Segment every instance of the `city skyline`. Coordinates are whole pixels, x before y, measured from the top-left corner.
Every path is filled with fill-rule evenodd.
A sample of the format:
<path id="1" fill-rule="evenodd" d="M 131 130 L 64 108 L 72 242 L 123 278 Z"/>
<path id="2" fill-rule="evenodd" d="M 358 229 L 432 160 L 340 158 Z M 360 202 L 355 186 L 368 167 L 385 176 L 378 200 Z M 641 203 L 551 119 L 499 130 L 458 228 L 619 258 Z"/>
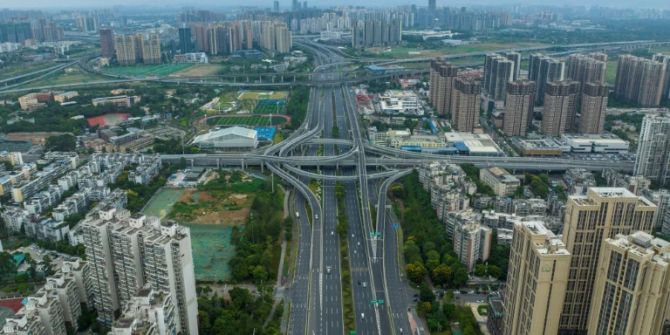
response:
<path id="1" fill-rule="evenodd" d="M 240 8 L 254 6 L 261 8 L 273 8 L 273 1 L 249 0 L 242 6 L 237 3 L 223 4 L 219 1 L 207 0 L 190 1 L 186 6 L 182 0 L 145 0 L 139 3 L 127 0 L 112 0 L 106 1 L 96 0 L 92 1 L 80 0 L 63 0 L 56 4 L 48 0 L 39 0 L 28 2 L 17 0 L 7 0 L 1 5 L 0 9 L 22 9 L 26 8 L 33 9 L 99 8 L 108 8 L 114 6 L 141 7 L 155 7 L 168 10 L 172 5 L 175 9 L 186 7 L 231 8 Z M 444 0 L 440 0 L 436 2 L 436 7 L 485 6 L 493 6 L 497 7 L 521 5 L 538 6 L 545 6 L 546 2 L 539 0 L 469 1 L 457 2 L 451 2 Z M 630 2 L 623 0 L 612 1 L 602 0 L 593 0 L 587 1 L 569 0 L 561 3 L 566 6 L 597 6 L 619 8 L 631 8 Z M 392 0 L 377 4 L 371 3 L 367 7 L 382 7 L 406 5 L 428 6 L 428 1 L 407 0 Z M 641 0 L 636 3 L 635 9 L 669 9 L 670 5 L 666 1 L 658 0 Z M 330 1 L 320 0 L 309 1 L 309 5 L 324 8 L 336 6 L 357 6 L 361 3 L 351 0 L 341 0 L 334 4 Z M 291 10 L 291 1 L 279 1 L 280 9 L 285 10 Z"/>

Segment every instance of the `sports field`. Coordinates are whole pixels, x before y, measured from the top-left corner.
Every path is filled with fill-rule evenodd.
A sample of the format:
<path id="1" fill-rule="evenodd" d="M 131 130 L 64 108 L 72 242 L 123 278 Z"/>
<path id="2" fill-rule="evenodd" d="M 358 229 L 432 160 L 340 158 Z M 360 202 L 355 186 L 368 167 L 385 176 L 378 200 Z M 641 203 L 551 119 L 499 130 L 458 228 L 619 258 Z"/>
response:
<path id="1" fill-rule="evenodd" d="M 229 262 L 235 254 L 235 249 L 231 242 L 232 226 L 226 225 L 216 225 L 208 224 L 204 225 L 186 224 L 190 229 L 191 233 L 194 265 L 194 269 L 196 280 L 209 281 L 224 281 L 230 278 L 230 271 Z"/>
<path id="2" fill-rule="evenodd" d="M 269 116 L 233 116 L 229 117 L 226 117 L 215 119 L 214 123 L 217 125 L 224 126 L 244 125 L 249 126 L 262 126 L 279 125 L 285 123 L 286 119 L 282 117 L 274 116 L 272 118 L 272 122 L 270 122 Z"/>
<path id="3" fill-rule="evenodd" d="M 288 96 L 288 92 L 284 91 L 241 91 L 236 99 L 241 100 L 251 100 L 272 99 L 286 99 Z"/>
<path id="4" fill-rule="evenodd" d="M 103 72 L 109 74 L 114 75 L 134 77 L 139 77 L 154 76 L 163 77 L 190 68 L 194 64 L 170 64 L 148 65 L 141 65 L 123 66 L 116 66 L 103 69 Z"/>

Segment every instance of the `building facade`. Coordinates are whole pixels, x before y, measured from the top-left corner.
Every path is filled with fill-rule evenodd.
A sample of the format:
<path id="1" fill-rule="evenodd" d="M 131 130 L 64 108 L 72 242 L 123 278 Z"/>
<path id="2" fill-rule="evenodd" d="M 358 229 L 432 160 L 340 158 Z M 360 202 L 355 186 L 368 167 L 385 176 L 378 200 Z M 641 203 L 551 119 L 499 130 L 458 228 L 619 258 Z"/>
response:
<path id="1" fill-rule="evenodd" d="M 634 102 L 642 106 L 649 107 L 659 106 L 665 85 L 666 70 L 667 62 L 663 62 L 630 55 L 619 56 L 614 92 L 617 97 L 622 100 Z"/>
<path id="2" fill-rule="evenodd" d="M 670 116 L 662 114 L 649 114 L 644 117 L 640 131 L 636 159 L 634 169 L 634 175 L 639 176 L 643 176 L 660 185 L 667 185 L 670 181 L 670 135 Z"/>
<path id="3" fill-rule="evenodd" d="M 636 231 L 652 232 L 657 206 L 644 197 L 636 196 L 629 191 L 623 188 L 596 187 L 589 188 L 586 195 L 569 197 L 565 213 L 563 232 L 563 240 L 572 257 L 569 270 L 568 285 L 565 296 L 565 301 L 560 318 L 560 334 L 584 334 L 587 329 L 592 296 L 597 273 L 597 265 L 603 240 L 607 238 L 613 238 L 618 234 L 629 234 Z"/>
<path id="4" fill-rule="evenodd" d="M 555 81 L 546 84 L 544 100 L 544 109 L 542 115 L 542 133 L 546 135 L 558 137 L 571 130 L 575 122 L 576 114 L 576 100 L 579 93 L 579 83 L 574 81 Z"/>
<path id="5" fill-rule="evenodd" d="M 528 79 L 534 81 L 536 84 L 536 88 L 535 103 L 538 105 L 543 105 L 544 103 L 546 84 L 555 81 L 561 81 L 564 79 L 565 67 L 565 62 L 540 54 L 531 54 L 529 57 L 529 66 Z"/>
<path id="6" fill-rule="evenodd" d="M 451 121 L 453 130 L 463 132 L 472 132 L 477 125 L 480 111 L 480 102 L 481 84 L 477 81 L 466 78 L 457 78 L 454 82 L 454 89 L 453 89 L 450 103 Z"/>
<path id="7" fill-rule="evenodd" d="M 567 284 L 569 266 L 571 257 L 563 242 L 544 226 L 541 221 L 520 221 L 515 223 L 510 254 L 507 281 L 504 300 L 504 311 L 503 322 L 505 335 L 553 335 L 557 333 L 559 325 L 557 315 L 559 315 L 564 301 Z"/>
<path id="8" fill-rule="evenodd" d="M 602 243 L 596 274 L 588 326 L 588 335 L 607 334 L 636 335 L 648 335 L 663 334 L 664 326 L 670 315 L 670 243 L 644 232 L 639 231 L 628 235 L 618 235 L 613 238 L 607 238 Z"/>
<path id="9" fill-rule="evenodd" d="M 430 69 L 430 91 L 429 93 L 430 101 L 437 114 L 442 115 L 449 115 L 451 107 L 451 99 L 454 82 L 458 74 L 458 69 L 445 61 L 438 59 L 436 59 L 431 62 Z"/>
<path id="10" fill-rule="evenodd" d="M 599 83 L 589 82 L 582 87 L 580 115 L 579 121 L 576 125 L 576 130 L 582 134 L 599 134 L 604 131 L 605 115 L 608 102 L 609 88 L 607 85 Z"/>
<path id="11" fill-rule="evenodd" d="M 503 132 L 508 136 L 526 136 L 528 129 L 532 122 L 533 117 L 535 94 L 536 87 L 535 82 L 527 80 L 518 80 L 507 84 L 507 93 L 505 101 L 505 112 L 503 118 Z"/>

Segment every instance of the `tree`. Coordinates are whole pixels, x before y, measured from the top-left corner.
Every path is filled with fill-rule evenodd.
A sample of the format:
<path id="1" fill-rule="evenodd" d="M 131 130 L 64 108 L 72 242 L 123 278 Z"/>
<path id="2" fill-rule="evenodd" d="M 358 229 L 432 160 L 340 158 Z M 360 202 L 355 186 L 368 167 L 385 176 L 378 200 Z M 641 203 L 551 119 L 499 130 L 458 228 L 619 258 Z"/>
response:
<path id="1" fill-rule="evenodd" d="M 424 316 L 432 312 L 432 303 L 427 301 L 423 302 L 421 302 L 418 306 L 418 311 L 420 315 Z"/>
<path id="2" fill-rule="evenodd" d="M 432 277 L 435 284 L 441 285 L 445 285 L 453 280 L 453 270 L 449 266 L 445 264 L 441 264 L 433 270 L 433 275 Z"/>
<path id="3" fill-rule="evenodd" d="M 475 265 L 475 272 L 474 270 L 475 275 L 479 277 L 483 277 L 487 275 L 487 267 L 485 264 L 481 263 Z"/>
<path id="4" fill-rule="evenodd" d="M 45 143 L 45 151 L 74 151 L 76 148 L 76 140 L 75 136 L 68 134 L 53 136 L 48 137 Z"/>
<path id="5" fill-rule="evenodd" d="M 422 282 L 426 273 L 426 271 L 423 265 L 419 263 L 411 263 L 406 265 L 406 270 L 408 278 L 413 282 L 417 284 Z"/>

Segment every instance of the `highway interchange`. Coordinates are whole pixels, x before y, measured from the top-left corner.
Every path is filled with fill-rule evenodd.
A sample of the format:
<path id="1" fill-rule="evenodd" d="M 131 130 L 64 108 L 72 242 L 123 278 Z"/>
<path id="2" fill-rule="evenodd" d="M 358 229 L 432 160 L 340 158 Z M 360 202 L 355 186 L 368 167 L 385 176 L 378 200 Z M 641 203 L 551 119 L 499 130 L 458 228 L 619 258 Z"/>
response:
<path id="1" fill-rule="evenodd" d="M 341 279 L 340 238 L 336 231 L 338 214 L 346 216 L 348 224 L 347 241 L 351 282 L 344 285 L 351 285 L 356 329 L 357 334 L 391 334 L 410 333 L 411 326 L 417 318 L 412 305 L 413 292 L 404 277 L 398 250 L 399 224 L 387 204 L 387 192 L 391 184 L 411 171 L 412 167 L 438 160 L 454 163 L 471 163 L 481 167 L 497 165 L 512 170 L 559 171 L 571 168 L 582 168 L 599 171 L 614 166 L 623 171 L 631 171 L 633 162 L 612 160 L 586 161 L 559 158 L 448 156 L 409 152 L 368 144 L 358 118 L 354 95 L 349 86 L 351 79 L 344 75 L 342 66 L 348 63 L 339 50 L 302 39 L 301 46 L 313 54 L 317 66 L 311 80 L 310 96 L 306 116 L 302 126 L 289 137 L 280 143 L 248 153 L 179 155 L 162 155 L 161 159 L 167 162 L 186 160 L 190 165 L 209 166 L 256 166 L 266 169 L 296 190 L 291 214 L 298 226 L 298 248 L 294 275 L 287 290 L 289 312 L 287 328 L 290 334 L 345 334 L 343 290 Z M 345 213 L 338 213 L 336 183 L 343 183 Z M 317 194 L 308 186 L 310 180 L 320 180 L 321 192 Z M 43 71 L 49 73 L 73 64 L 69 63 Z M 5 93 L 11 92 L 12 85 L 7 85 Z M 336 124 L 339 134 L 332 133 Z"/>

